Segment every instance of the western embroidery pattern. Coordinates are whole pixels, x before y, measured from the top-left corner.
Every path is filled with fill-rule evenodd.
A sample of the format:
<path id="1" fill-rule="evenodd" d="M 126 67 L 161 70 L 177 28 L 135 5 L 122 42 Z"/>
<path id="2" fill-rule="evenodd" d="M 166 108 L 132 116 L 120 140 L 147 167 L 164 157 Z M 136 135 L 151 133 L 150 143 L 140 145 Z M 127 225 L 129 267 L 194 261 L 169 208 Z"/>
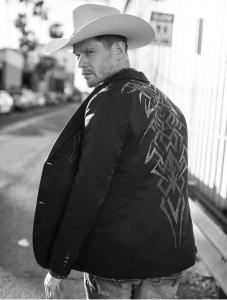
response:
<path id="1" fill-rule="evenodd" d="M 160 208 L 166 216 L 170 225 L 176 248 L 180 247 L 183 216 L 186 203 L 185 199 L 187 184 L 187 171 L 188 167 L 187 160 L 187 133 L 186 124 L 181 121 L 178 109 L 174 106 L 168 98 L 156 88 L 152 85 L 142 84 L 130 79 L 123 87 L 121 92 L 132 93 L 139 92 L 139 96 L 140 104 L 144 106 L 147 119 L 149 124 L 144 133 L 141 139 L 141 143 L 150 132 L 152 138 L 144 162 L 146 165 L 150 163 L 151 167 L 150 173 L 159 177 L 157 185 L 162 195 Z M 180 150 L 180 158 L 179 155 L 179 148 Z"/>

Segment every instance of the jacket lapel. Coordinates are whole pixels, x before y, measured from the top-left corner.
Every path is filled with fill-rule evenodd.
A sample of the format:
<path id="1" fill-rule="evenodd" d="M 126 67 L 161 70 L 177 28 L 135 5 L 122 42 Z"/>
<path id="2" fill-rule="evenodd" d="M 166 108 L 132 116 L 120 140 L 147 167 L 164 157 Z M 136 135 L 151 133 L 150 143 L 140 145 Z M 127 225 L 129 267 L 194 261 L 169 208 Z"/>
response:
<path id="1" fill-rule="evenodd" d="M 79 130 L 82 130 L 83 126 L 84 118 L 85 111 L 88 103 L 92 97 L 96 94 L 105 86 L 109 83 L 109 81 L 105 81 L 105 82 L 96 87 L 80 106 L 71 118 L 62 131 L 56 141 L 49 154 L 48 159 L 49 160 L 68 139 Z"/>
<path id="2" fill-rule="evenodd" d="M 83 116 L 85 111 L 87 102 L 87 98 L 81 105 L 66 125 L 58 137 L 56 141 L 49 154 L 48 159 L 49 160 L 68 139 L 76 132 L 82 127 Z"/>

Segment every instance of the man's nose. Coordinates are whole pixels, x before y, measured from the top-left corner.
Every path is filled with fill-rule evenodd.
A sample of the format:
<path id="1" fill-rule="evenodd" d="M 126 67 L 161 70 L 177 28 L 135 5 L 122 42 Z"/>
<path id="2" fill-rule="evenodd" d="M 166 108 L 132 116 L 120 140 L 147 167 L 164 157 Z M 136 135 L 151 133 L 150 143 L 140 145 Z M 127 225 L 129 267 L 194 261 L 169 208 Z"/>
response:
<path id="1" fill-rule="evenodd" d="M 83 67 L 87 66 L 87 61 L 85 56 L 84 55 L 80 55 L 78 66 L 79 68 L 83 68 Z"/>

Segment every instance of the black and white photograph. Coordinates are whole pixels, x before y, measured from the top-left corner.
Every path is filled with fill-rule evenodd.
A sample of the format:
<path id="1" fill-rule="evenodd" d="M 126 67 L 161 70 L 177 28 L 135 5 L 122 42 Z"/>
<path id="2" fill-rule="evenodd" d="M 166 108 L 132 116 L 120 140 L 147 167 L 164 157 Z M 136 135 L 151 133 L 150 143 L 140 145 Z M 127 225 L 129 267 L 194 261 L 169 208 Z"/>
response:
<path id="1" fill-rule="evenodd" d="M 227 0 L 0 0 L 0 299 L 227 299 Z"/>

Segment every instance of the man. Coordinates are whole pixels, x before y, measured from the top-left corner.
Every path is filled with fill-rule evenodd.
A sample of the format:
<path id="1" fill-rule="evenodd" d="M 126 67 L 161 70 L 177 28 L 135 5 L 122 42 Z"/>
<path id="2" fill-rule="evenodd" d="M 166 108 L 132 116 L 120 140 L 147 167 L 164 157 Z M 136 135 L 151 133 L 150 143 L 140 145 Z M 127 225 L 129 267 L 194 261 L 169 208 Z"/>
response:
<path id="1" fill-rule="evenodd" d="M 148 81 L 144 74 L 131 68 L 126 48 L 137 48 L 150 44 L 154 38 L 154 31 L 148 23 L 137 17 L 122 14 L 114 8 L 100 5 L 86 4 L 74 10 L 75 33 L 69 40 L 57 39 L 50 42 L 45 48 L 46 54 L 71 46 L 89 87 L 96 87 L 70 120 L 56 142 L 44 166 L 40 186 L 34 224 L 33 242 L 35 255 L 39 264 L 49 270 L 44 283 L 47 298 L 56 297 L 62 282 L 73 269 L 85 272 L 85 287 L 88 298 L 175 298 L 182 271 L 194 264 L 196 253 L 188 200 L 187 180 L 188 176 L 187 157 L 187 129 L 185 119 L 179 108 L 175 105 L 160 91 Z"/>

